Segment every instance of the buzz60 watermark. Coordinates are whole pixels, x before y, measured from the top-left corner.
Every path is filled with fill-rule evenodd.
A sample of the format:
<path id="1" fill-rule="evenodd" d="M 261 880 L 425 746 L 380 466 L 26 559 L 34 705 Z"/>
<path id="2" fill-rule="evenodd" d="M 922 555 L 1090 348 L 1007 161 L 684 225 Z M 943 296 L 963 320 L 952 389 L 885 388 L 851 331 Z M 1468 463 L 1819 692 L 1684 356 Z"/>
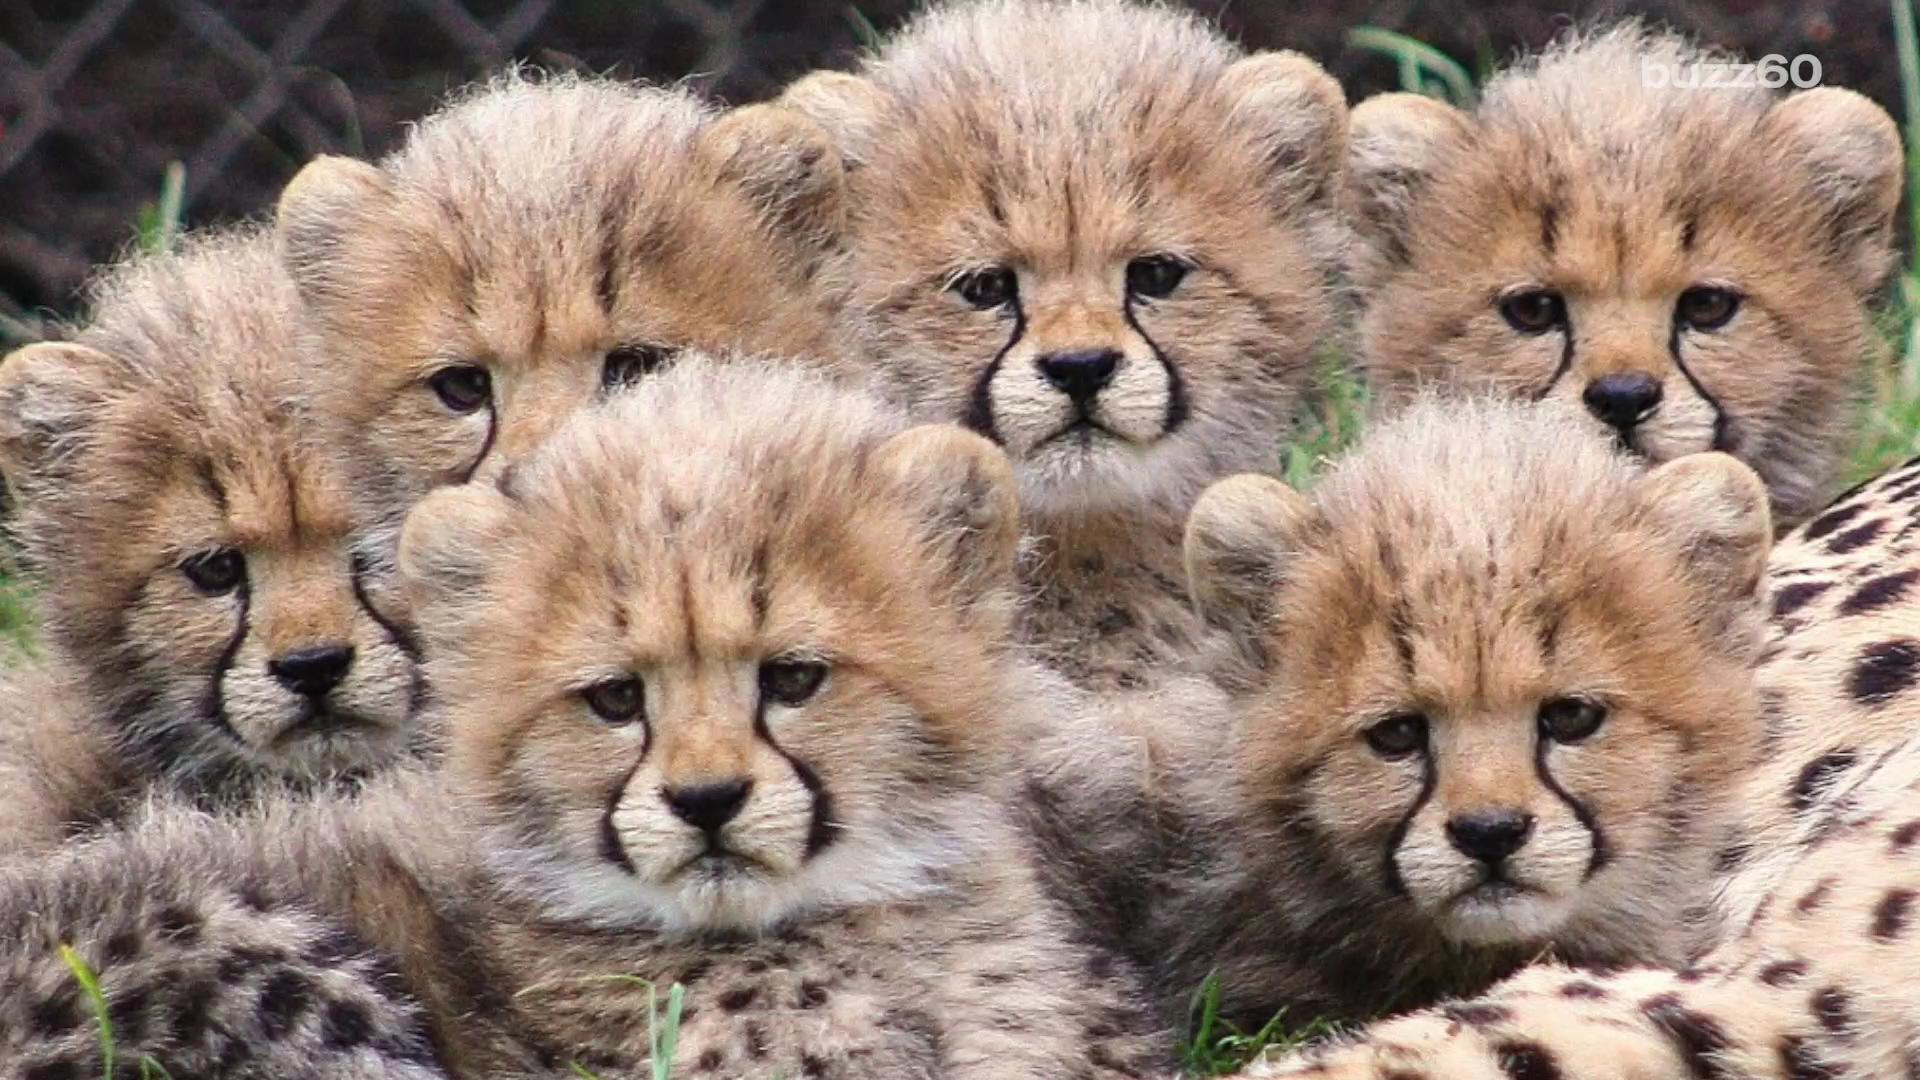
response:
<path id="1" fill-rule="evenodd" d="M 1650 88 L 1705 89 L 1744 89 L 1758 87 L 1777 89 L 1790 85 L 1802 89 L 1818 86 L 1822 79 L 1822 65 L 1817 56 L 1800 54 L 1790 58 L 1777 54 L 1768 54 L 1756 62 L 1716 61 L 1698 61 L 1679 64 L 1643 57 L 1641 63 L 1643 85 Z"/>

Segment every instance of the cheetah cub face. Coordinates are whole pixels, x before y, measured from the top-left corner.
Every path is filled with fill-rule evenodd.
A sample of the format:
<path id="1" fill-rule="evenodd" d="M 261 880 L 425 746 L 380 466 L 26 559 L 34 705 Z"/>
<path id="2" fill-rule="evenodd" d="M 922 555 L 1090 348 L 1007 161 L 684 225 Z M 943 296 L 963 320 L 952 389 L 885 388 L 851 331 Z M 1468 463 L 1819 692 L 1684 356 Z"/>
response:
<path id="1" fill-rule="evenodd" d="M 1361 330 L 1363 362 L 1379 398 L 1391 407 L 1426 383 L 1467 384 L 1567 404 L 1655 463 L 1708 449 L 1730 452 L 1756 469 L 1772 491 L 1778 517 L 1794 521 L 1817 506 L 1846 443 L 1831 434 L 1848 424 L 1863 363 L 1877 347 L 1870 303 L 1892 264 L 1891 236 L 1905 165 L 1897 129 L 1884 110 L 1849 90 L 1822 88 L 1782 96 L 1770 90 L 1648 85 L 1646 69 L 1675 71 L 1719 60 L 1674 38 L 1630 26 L 1573 40 L 1492 82 L 1471 114 L 1413 94 L 1383 95 L 1354 108 L 1348 177 L 1358 237 L 1354 276 L 1366 301 Z"/>
<path id="2" fill-rule="evenodd" d="M 1311 373 L 1310 351 L 1331 321 L 1323 286 L 1335 257 L 1334 181 L 1344 147 L 1346 108 L 1340 87 L 1310 60 L 1290 54 L 1243 55 L 1201 19 L 1168 9 L 1102 1 L 1076 5 L 958 4 L 935 9 L 888 43 L 860 74 L 820 73 L 797 82 L 782 99 L 831 130 L 851 163 L 849 239 L 836 272 L 846 293 L 846 322 L 919 416 L 962 423 L 1004 446 L 1018 468 L 1023 505 L 1042 514 L 1105 509 L 1171 493 L 1184 505 L 1210 478 L 1261 464 Z"/>
<path id="3" fill-rule="evenodd" d="M 112 270 L 96 285 L 94 319 L 75 341 L 31 344 L 0 363 L 0 465 L 19 499 L 13 529 L 46 581 L 40 601 L 49 639 L 71 659 L 129 750 L 175 775 L 227 780 L 249 771 L 309 780 L 382 764 L 408 748 L 417 685 L 412 643 L 368 603 L 352 553 L 345 480 L 309 441 L 311 416 L 289 404 L 286 388 L 312 360 L 297 335 L 299 303 L 265 236 L 213 234 L 172 256 L 136 260 Z"/>
<path id="4" fill-rule="evenodd" d="M 1273 809 L 1337 865 L 1357 903 L 1461 946 L 1543 945 L 1570 940 L 1633 941 L 1710 856 L 1716 812 L 1755 747 L 1758 721 L 1748 672 L 1760 623 L 1756 594 L 1772 536 L 1764 490 L 1752 472 L 1725 455 L 1692 456 L 1643 475 L 1567 417 L 1525 406 L 1426 400 L 1337 468 L 1308 499 L 1269 479 L 1237 477 L 1210 488 L 1191 515 L 1187 544 L 1194 589 L 1205 613 L 1232 625 L 1244 644 L 1237 737 L 1248 799 Z"/>
<path id="5" fill-rule="evenodd" d="M 1005 458 L 979 437 L 948 427 L 904 431 L 867 399 L 793 372 L 715 371 L 691 359 L 619 401 L 582 415 L 536 455 L 490 483 L 447 489 L 420 505 L 404 530 L 401 567 L 430 614 L 432 670 L 455 727 L 452 765 L 495 827 L 500 876 L 560 916 L 606 926 L 649 925 L 674 930 L 760 930 L 807 910 L 912 895 L 935 888 L 940 870 L 968 853 L 968 820 L 978 820 L 993 740 L 992 702 L 1009 615 L 1016 514 Z"/>
<path id="6" fill-rule="evenodd" d="M 433 486 L 486 477 L 536 444 L 571 412 L 659 370 L 682 348 L 737 346 L 749 351 L 824 357 L 829 318 L 809 279 L 840 212 L 840 164 L 822 131 L 787 110 L 744 109 L 723 115 L 686 93 L 557 75 L 542 82 L 513 73 L 458 100 L 414 129 L 405 146 L 379 165 L 324 157 L 297 175 L 279 202 L 278 227 L 286 260 L 314 312 L 331 364 L 314 379 L 319 400 L 353 468 L 358 508 L 395 529 L 407 508 Z"/>

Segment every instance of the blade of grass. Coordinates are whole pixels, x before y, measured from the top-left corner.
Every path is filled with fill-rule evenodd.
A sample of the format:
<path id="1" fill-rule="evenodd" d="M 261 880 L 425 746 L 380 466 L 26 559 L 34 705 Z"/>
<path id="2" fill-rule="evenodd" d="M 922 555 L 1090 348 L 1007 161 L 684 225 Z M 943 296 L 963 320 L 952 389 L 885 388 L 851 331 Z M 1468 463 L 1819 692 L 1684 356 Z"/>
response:
<path id="1" fill-rule="evenodd" d="M 1911 194 L 1916 176 L 1920 174 L 1920 32 L 1916 32 L 1916 21 L 1912 0 L 1890 0 L 1904 114 L 1909 190 Z M 1920 200 L 1909 196 L 1910 242 L 1920 244 Z M 1920 266 L 1910 261 L 1909 266 L 1920 272 Z"/>
<path id="2" fill-rule="evenodd" d="M 96 975 L 84 959 L 68 945 L 62 943 L 58 950 L 59 956 L 79 984 L 92 1009 L 96 1022 L 103 1067 L 103 1080 L 115 1080 L 115 1062 L 116 1040 L 106 1001 Z"/>
<path id="3" fill-rule="evenodd" d="M 1465 67 L 1437 48 L 1409 36 L 1380 27 L 1362 26 L 1348 30 L 1347 41 L 1351 46 L 1393 57 L 1399 64 L 1402 89 L 1418 93 L 1430 93 L 1429 74 L 1445 87 L 1444 97 L 1454 105 L 1470 107 L 1478 97 L 1472 77 Z"/>

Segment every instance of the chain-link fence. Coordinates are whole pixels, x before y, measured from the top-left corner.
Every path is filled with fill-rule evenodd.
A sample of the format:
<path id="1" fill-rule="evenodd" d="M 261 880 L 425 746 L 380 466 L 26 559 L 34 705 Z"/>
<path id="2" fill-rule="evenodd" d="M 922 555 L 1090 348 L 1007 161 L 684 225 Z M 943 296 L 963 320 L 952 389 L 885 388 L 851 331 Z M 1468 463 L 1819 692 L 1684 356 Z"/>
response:
<path id="1" fill-rule="evenodd" d="M 871 36 L 899 24 L 914 0 L 157 0 L 0 0 L 0 345 L 42 334 L 48 314 L 70 312 L 90 266 L 177 215 L 194 224 L 259 215 L 302 163 L 319 153 L 379 154 L 445 91 L 515 61 L 668 81 L 686 79 L 733 102 L 760 97 L 809 67 L 846 62 Z M 1299 48 L 1323 60 L 1358 94 L 1395 85 L 1395 65 L 1347 42 L 1349 28 L 1369 24 L 1405 31 L 1479 68 L 1552 36 L 1569 17 L 1601 13 L 1585 0 L 1340 0 L 1318 3 L 1200 0 L 1201 9 L 1254 46 Z M 1746 52 L 1819 55 L 1827 81 L 1862 86 L 1892 106 L 1896 82 L 1887 8 L 1883 0 L 1726 0 L 1716 3 L 1653 0 L 1624 5 Z"/>

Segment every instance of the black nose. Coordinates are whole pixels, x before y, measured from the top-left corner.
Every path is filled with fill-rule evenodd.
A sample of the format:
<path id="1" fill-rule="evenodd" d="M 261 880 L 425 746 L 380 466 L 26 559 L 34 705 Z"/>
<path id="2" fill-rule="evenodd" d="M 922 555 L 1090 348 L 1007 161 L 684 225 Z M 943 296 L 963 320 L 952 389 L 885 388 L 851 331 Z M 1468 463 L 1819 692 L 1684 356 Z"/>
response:
<path id="1" fill-rule="evenodd" d="M 1663 392 L 1659 381 L 1641 372 L 1603 375 L 1588 385 L 1583 394 L 1583 402 L 1595 416 L 1624 434 L 1643 421 L 1662 400 Z"/>
<path id="2" fill-rule="evenodd" d="M 1520 849 L 1529 837 L 1534 821 L 1533 815 L 1511 810 L 1462 814 L 1447 821 L 1446 830 L 1454 846 L 1462 852 L 1489 865 L 1496 865 Z"/>
<path id="3" fill-rule="evenodd" d="M 730 780 L 696 784 L 665 789 L 662 794 L 673 814 L 711 836 L 737 815 L 744 804 L 753 782 L 745 777 Z"/>
<path id="4" fill-rule="evenodd" d="M 1038 369 L 1048 381 L 1068 395 L 1073 402 L 1085 406 L 1110 382 L 1121 359 L 1120 353 L 1113 350 L 1084 350 L 1050 354 L 1042 357 L 1037 362 Z"/>
<path id="5" fill-rule="evenodd" d="M 354 657 L 354 648 L 342 646 L 323 646 L 292 651 L 269 662 L 268 667 L 277 680 L 294 692 L 312 698 L 320 698 L 332 691 L 346 675 Z"/>

